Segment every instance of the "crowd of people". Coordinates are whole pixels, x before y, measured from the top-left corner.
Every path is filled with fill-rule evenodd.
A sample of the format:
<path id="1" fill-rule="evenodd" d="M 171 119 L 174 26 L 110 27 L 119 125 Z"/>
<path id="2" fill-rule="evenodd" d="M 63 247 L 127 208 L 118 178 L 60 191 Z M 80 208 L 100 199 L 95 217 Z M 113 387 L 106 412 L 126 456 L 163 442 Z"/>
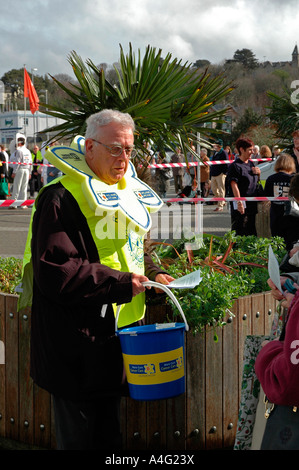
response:
<path id="1" fill-rule="evenodd" d="M 119 414 L 120 397 L 127 392 L 120 345 L 115 332 L 115 304 L 124 305 L 125 318 L 123 327 L 143 323 L 146 286 L 143 285 L 151 279 L 166 285 L 174 279 L 156 265 L 144 250 L 143 239 L 138 230 L 125 230 L 125 239 L 104 241 L 96 235 L 96 211 L 92 211 L 93 193 L 82 192 L 81 179 L 74 177 L 76 161 L 71 172 L 64 174 L 46 161 L 36 144 L 30 153 L 23 136 L 18 136 L 10 159 L 3 146 L 0 150 L 0 177 L 13 185 L 11 197 L 15 199 L 27 199 L 28 186 L 31 198 L 38 194 L 32 215 L 24 260 L 22 298 L 29 302 L 32 310 L 30 371 L 34 382 L 52 394 L 54 409 L 58 449 L 121 449 Z M 291 211 L 292 202 L 299 205 L 299 130 L 293 134 L 293 146 L 287 153 L 274 148 L 276 160 L 273 175 L 267 178 L 262 194 L 271 197 L 288 196 L 288 201 L 271 201 L 271 233 L 285 238 L 290 269 L 281 275 L 281 286 L 268 281 L 274 298 L 283 302 L 288 311 L 282 336 L 277 340 L 266 343 L 257 357 L 256 372 L 267 396 L 276 405 L 267 425 L 262 448 L 284 448 L 286 443 L 298 449 L 298 440 L 293 442 L 299 428 L 298 393 L 299 373 L 297 353 L 299 338 L 299 248 L 298 215 Z M 256 235 L 255 220 L 257 209 L 257 201 L 240 201 L 240 197 L 258 196 L 260 169 L 251 159 L 269 156 L 269 148 L 257 147 L 249 138 L 237 139 L 235 153 L 229 147 L 224 149 L 222 140 L 216 140 L 211 157 L 205 147 L 200 150 L 201 165 L 156 168 L 151 173 L 157 193 L 164 198 L 169 190 L 172 177 L 176 193 L 180 198 L 207 197 L 211 193 L 222 200 L 227 195 L 238 199 L 229 203 L 232 229 L 241 235 Z M 85 138 L 85 164 L 102 187 L 116 185 L 128 193 L 127 201 L 138 196 L 122 181 L 127 178 L 130 159 L 135 154 L 134 139 L 135 123 L 128 114 L 109 110 L 105 110 L 88 117 Z M 161 152 L 151 161 L 159 163 L 184 163 L 184 157 L 179 147 L 166 160 Z M 292 416 L 292 431 L 287 439 L 281 437 L 281 429 L 290 423 L 282 413 L 282 409 Z M 226 201 L 219 201 L 214 212 L 222 212 Z M 191 151 L 187 157 L 189 163 L 195 162 L 194 155 Z M 107 224 L 117 223 L 114 217 Z M 138 220 L 138 214 L 134 214 L 134 221 Z"/>
<path id="2" fill-rule="evenodd" d="M 187 160 L 190 165 L 151 168 L 151 185 L 162 199 L 166 199 L 173 183 L 175 194 L 180 198 L 191 198 L 200 197 L 207 198 L 211 195 L 218 199 L 214 212 L 221 212 L 226 205 L 225 197 L 241 197 L 248 198 L 261 195 L 272 197 L 287 196 L 292 176 L 299 171 L 299 129 L 293 133 L 293 145 L 286 153 L 281 151 L 276 144 L 272 150 L 266 145 L 257 146 L 250 139 L 244 138 L 238 139 L 233 152 L 229 146 L 224 147 L 221 139 L 216 140 L 213 144 L 213 150 L 209 152 L 207 148 L 201 147 L 198 159 L 193 145 L 193 152 L 187 152 Z M 49 165 L 39 147 L 35 144 L 31 152 L 27 149 L 24 135 L 19 135 L 9 158 L 4 146 L 0 150 L 0 159 L 3 163 L 0 167 L 0 179 L 8 182 L 8 194 L 0 196 L 4 199 L 10 197 L 16 200 L 25 200 L 29 189 L 30 198 L 34 198 L 45 184 L 50 182 L 63 174 L 56 168 Z M 235 231 L 237 235 L 256 235 L 255 221 L 257 212 L 257 203 L 243 200 L 230 202 L 229 206 L 231 217 L 231 229 Z M 285 213 L 286 203 L 277 201 L 271 203 L 270 216 L 271 236 L 279 235 L 288 240 L 287 246 L 293 241 L 291 232 L 296 231 L 293 218 L 289 216 L 287 225 L 281 223 L 283 217 L 288 217 Z M 154 153 L 151 149 L 149 143 L 145 143 L 146 151 L 150 153 L 151 163 L 185 163 L 185 157 L 180 148 L 176 148 L 172 154 L 160 152 Z M 267 179 L 262 195 L 259 191 L 261 187 L 259 183 L 260 171 L 259 164 L 252 161 L 257 159 L 270 157 L 276 160 L 273 176 Z M 10 209 L 15 209 L 16 205 L 11 205 Z M 28 208 L 22 204 L 21 208 Z"/>
<path id="3" fill-rule="evenodd" d="M 242 137 L 236 141 L 234 151 L 228 146 L 223 147 L 223 142 L 220 138 L 213 143 L 213 150 L 209 152 L 207 148 L 201 147 L 198 159 L 193 145 L 193 152 L 187 152 L 187 160 L 190 165 L 185 165 L 185 157 L 180 148 L 176 148 L 172 154 L 160 152 L 154 153 L 148 142 L 145 149 L 150 153 L 151 163 L 183 163 L 183 166 L 151 167 L 151 185 L 162 199 L 166 199 L 173 183 L 175 194 L 180 198 L 213 197 L 218 198 L 214 212 L 222 212 L 226 204 L 225 197 L 248 198 L 262 195 L 270 197 L 287 197 L 292 176 L 299 171 L 299 129 L 293 132 L 293 146 L 285 152 L 281 152 L 277 145 L 270 150 L 268 145 L 257 146 L 249 139 Z M 2 194 L 1 199 L 10 197 L 15 200 L 25 200 L 29 190 L 30 198 L 34 198 L 45 184 L 50 182 L 63 174 L 58 169 L 48 164 L 41 149 L 36 144 L 30 152 L 26 146 L 25 138 L 20 133 L 9 158 L 4 145 L 0 149 L 0 159 L 3 163 L 0 167 L 0 181 L 7 181 L 8 185 L 7 194 Z M 256 226 L 257 202 L 241 200 L 228 203 L 231 217 L 231 229 L 235 231 L 237 235 L 256 235 Z M 286 213 L 286 203 L 279 201 L 272 201 L 270 211 L 270 227 L 272 236 L 282 236 L 286 241 L 288 248 L 293 241 L 293 233 L 297 231 L 295 218 Z M 267 180 L 264 188 L 261 192 L 259 163 L 251 161 L 264 158 L 271 158 L 276 160 L 274 172 Z M 9 209 L 16 209 L 16 205 L 11 205 Z M 21 206 L 23 208 L 27 208 L 26 204 Z M 287 224 L 281 222 L 287 220 Z"/>
<path id="4" fill-rule="evenodd" d="M 224 147 L 220 139 L 215 142 L 210 157 L 207 149 L 203 147 L 200 151 L 199 160 L 191 153 L 186 154 L 188 162 L 198 162 L 195 166 L 155 168 L 153 184 L 161 198 L 165 198 L 170 188 L 170 181 L 173 177 L 174 190 L 179 198 L 213 197 L 218 199 L 214 212 L 222 212 L 226 204 L 225 198 L 244 198 L 244 200 L 236 200 L 229 203 L 229 208 L 231 219 L 231 229 L 235 231 L 237 235 L 256 235 L 256 217 L 258 210 L 258 202 L 250 199 L 262 196 L 271 198 L 288 197 L 291 179 L 298 172 L 299 150 L 299 129 L 292 133 L 293 145 L 283 152 L 276 144 L 272 149 L 267 145 L 257 146 L 252 140 L 245 137 L 240 138 L 236 141 L 234 153 L 229 146 Z M 285 241 L 288 248 L 292 245 L 297 229 L 297 221 L 295 217 L 288 213 L 288 205 L 285 201 L 273 200 L 270 205 L 270 228 L 272 236 L 281 236 Z M 258 159 L 270 159 L 275 161 L 273 172 L 262 185 L 260 181 L 261 172 Z M 185 158 L 179 147 L 172 155 L 164 158 L 160 153 L 157 160 L 153 159 L 153 163 L 185 163 Z"/>
<path id="5" fill-rule="evenodd" d="M 41 149 L 36 143 L 31 152 L 26 145 L 26 137 L 21 134 L 17 134 L 16 139 L 10 145 L 10 156 L 4 144 L 0 146 L 0 182 L 4 180 L 7 184 L 7 191 L 0 194 L 0 199 L 27 200 L 27 195 L 29 190 L 30 198 L 34 198 L 39 192 L 42 187 L 63 174 L 51 164 L 50 166 L 44 156 L 47 147 Z M 12 204 L 8 209 L 15 209 L 18 207 Z M 21 205 L 21 209 L 28 209 L 27 205 Z M 49 145 L 55 145 L 54 141 Z"/>

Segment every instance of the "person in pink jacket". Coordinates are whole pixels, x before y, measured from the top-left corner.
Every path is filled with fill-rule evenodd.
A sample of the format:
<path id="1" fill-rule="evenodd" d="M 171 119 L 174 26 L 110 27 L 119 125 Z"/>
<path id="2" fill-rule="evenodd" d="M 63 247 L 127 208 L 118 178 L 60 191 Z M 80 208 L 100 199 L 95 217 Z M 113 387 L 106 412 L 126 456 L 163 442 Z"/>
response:
<path id="1" fill-rule="evenodd" d="M 288 309 L 285 325 L 280 338 L 270 341 L 265 341 L 261 350 L 257 357 L 255 365 L 255 370 L 263 390 L 269 401 L 275 405 L 273 410 L 268 418 L 261 448 L 263 450 L 299 449 L 299 320 L 299 294 L 298 285 L 294 283 L 294 289 L 293 293 L 288 292 L 283 290 L 283 294 L 274 285 L 271 280 L 267 281 L 272 289 L 273 296 L 278 300 L 285 298 L 282 305 Z M 286 278 L 281 276 L 282 289 L 284 289 Z"/>

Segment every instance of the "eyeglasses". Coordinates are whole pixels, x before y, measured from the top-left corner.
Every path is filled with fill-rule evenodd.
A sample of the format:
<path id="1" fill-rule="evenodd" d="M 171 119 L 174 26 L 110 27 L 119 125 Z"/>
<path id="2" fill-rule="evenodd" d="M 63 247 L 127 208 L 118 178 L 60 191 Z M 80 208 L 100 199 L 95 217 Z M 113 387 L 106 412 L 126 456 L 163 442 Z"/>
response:
<path id="1" fill-rule="evenodd" d="M 102 143 L 103 142 L 98 141 L 95 139 L 90 139 L 97 143 L 107 148 L 111 155 L 111 156 L 116 157 L 120 157 L 122 154 L 124 150 L 125 152 L 127 157 L 130 158 L 134 158 L 137 154 L 137 152 L 135 148 L 133 147 L 125 147 L 118 145 L 109 146 Z"/>

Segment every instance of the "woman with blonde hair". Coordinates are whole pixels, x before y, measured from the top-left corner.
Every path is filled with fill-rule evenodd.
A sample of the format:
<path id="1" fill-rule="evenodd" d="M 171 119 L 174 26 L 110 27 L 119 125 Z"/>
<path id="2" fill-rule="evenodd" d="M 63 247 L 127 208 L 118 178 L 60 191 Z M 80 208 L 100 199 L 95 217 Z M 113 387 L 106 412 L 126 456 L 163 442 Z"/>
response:
<path id="1" fill-rule="evenodd" d="M 264 145 L 262 145 L 260 149 L 260 158 L 270 158 L 272 157 L 272 153 L 269 147 L 270 146 Z"/>
<path id="2" fill-rule="evenodd" d="M 289 154 L 283 153 L 277 158 L 274 168 L 275 173 L 269 176 L 266 181 L 264 191 L 265 196 L 270 197 L 288 197 L 290 184 L 293 175 L 295 174 L 296 170 L 294 159 Z M 283 220 L 285 213 L 285 207 L 286 205 L 284 201 L 272 201 L 270 209 L 270 227 L 272 236 L 279 236 L 285 239 L 287 226 Z"/>

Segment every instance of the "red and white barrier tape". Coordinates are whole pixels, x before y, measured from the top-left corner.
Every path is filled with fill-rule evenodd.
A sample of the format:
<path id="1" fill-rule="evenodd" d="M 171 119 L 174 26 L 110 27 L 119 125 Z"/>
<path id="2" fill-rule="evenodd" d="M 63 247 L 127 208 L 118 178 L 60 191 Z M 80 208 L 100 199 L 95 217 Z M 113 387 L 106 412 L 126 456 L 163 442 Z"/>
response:
<path id="1" fill-rule="evenodd" d="M 214 160 L 216 161 L 206 161 L 205 163 L 199 162 L 189 162 L 189 166 L 204 166 L 208 165 L 208 166 L 220 164 L 229 164 L 233 162 L 235 160 L 228 160 L 218 161 Z M 185 167 L 188 165 L 184 162 L 181 162 L 177 163 L 168 163 L 152 164 L 148 165 L 148 168 L 159 168 L 180 167 Z M 272 161 L 272 158 L 267 158 L 263 159 L 249 159 L 253 162 L 259 162 Z"/>
<path id="2" fill-rule="evenodd" d="M 258 202 L 271 201 L 289 201 L 288 197 L 237 197 L 230 197 L 220 198 L 214 197 L 204 198 L 200 197 L 192 198 L 183 198 L 175 197 L 177 198 L 163 199 L 164 203 L 184 202 L 182 203 L 195 202 L 193 203 L 200 202 L 213 202 L 224 201 L 228 202 L 237 201 L 254 201 Z M 8 207 L 13 206 L 17 207 L 26 206 L 32 206 L 35 201 L 34 199 L 22 200 L 13 200 L 7 199 L 9 200 L 0 200 L 0 207 Z"/>
<path id="3" fill-rule="evenodd" d="M 33 205 L 35 201 L 34 199 L 22 200 L 12 200 L 8 199 L 6 200 L 0 200 L 0 207 L 8 207 L 12 206 L 17 207 L 25 206 L 29 206 Z"/>
<path id="4" fill-rule="evenodd" d="M 178 163 L 168 163 L 154 164 L 150 164 L 149 163 L 148 168 L 160 168 L 185 167 L 187 166 L 186 162 L 180 162 Z M 225 160 L 221 161 L 208 161 L 204 163 L 200 162 L 189 162 L 189 166 L 193 167 L 194 166 L 203 166 L 210 165 L 225 164 L 229 164 L 233 162 L 233 160 Z M 43 167 L 53 167 L 55 166 L 50 164 L 36 163 L 32 163 L 14 162 L 10 162 L 7 164 L 12 165 L 27 165 Z M 263 159 L 249 159 L 254 162 L 259 162 L 272 161 L 272 158 L 265 158 Z"/>
<path id="5" fill-rule="evenodd" d="M 162 200 L 166 203 L 179 202 L 216 202 L 223 201 L 227 202 L 240 201 L 260 202 L 271 201 L 287 201 L 290 199 L 287 197 L 266 197 L 262 196 L 260 197 L 228 197 L 222 198 L 218 197 L 200 198 L 202 197 L 190 198 L 181 198 L 177 197 L 177 198 L 164 199 Z"/>
<path id="6" fill-rule="evenodd" d="M 10 167 L 10 165 L 17 165 L 32 166 L 36 166 L 40 167 L 41 166 L 50 167 L 54 167 L 54 165 L 50 164 L 37 163 L 33 163 L 27 162 L 29 163 L 19 162 L 9 162 L 7 163 Z M 4 163 L 5 165 L 5 162 Z"/>

